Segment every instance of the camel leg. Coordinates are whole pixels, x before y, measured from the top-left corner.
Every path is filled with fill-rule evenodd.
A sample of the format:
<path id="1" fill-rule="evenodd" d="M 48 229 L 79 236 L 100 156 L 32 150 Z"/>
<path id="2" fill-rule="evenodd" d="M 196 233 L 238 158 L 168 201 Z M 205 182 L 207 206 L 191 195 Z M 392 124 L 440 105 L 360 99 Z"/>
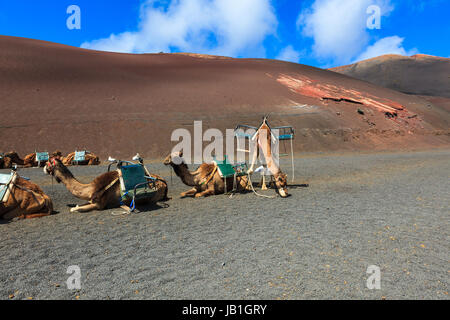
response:
<path id="1" fill-rule="evenodd" d="M 193 196 L 198 192 L 196 188 L 193 188 L 185 192 L 183 192 L 179 195 L 182 197 Z"/>
<path id="2" fill-rule="evenodd" d="M 208 189 L 202 192 L 196 193 L 195 196 L 197 198 L 204 196 L 205 197 L 212 195 L 215 195 L 214 189 Z"/>
<path id="3" fill-rule="evenodd" d="M 21 214 L 23 211 L 24 210 L 20 208 L 20 206 L 17 207 L 8 212 L 3 215 L 2 219 L 6 220 L 10 220 L 14 218 L 23 216 L 23 214 Z"/>
<path id="4" fill-rule="evenodd" d="M 36 214 L 31 214 L 19 217 L 22 218 L 29 219 L 38 218 L 46 216 L 48 216 L 51 214 L 47 213 L 34 213 Z"/>
<path id="5" fill-rule="evenodd" d="M 70 209 L 70 212 L 87 212 L 95 210 L 101 210 L 101 209 L 98 203 L 91 203 L 93 204 L 88 204 L 81 206 L 77 206 L 73 208 Z"/>
<path id="6" fill-rule="evenodd" d="M 45 197 L 43 203 L 38 203 L 34 200 L 29 207 L 23 208 L 19 206 L 8 212 L 3 216 L 3 219 L 8 220 L 10 220 L 17 217 L 17 218 L 22 219 L 28 219 L 41 217 L 50 215 L 52 213 L 50 212 L 38 212 L 46 208 L 45 204 Z"/>
<path id="7" fill-rule="evenodd" d="M 263 173 L 261 183 L 261 190 L 266 190 L 268 189 L 266 183 L 266 177 Z"/>

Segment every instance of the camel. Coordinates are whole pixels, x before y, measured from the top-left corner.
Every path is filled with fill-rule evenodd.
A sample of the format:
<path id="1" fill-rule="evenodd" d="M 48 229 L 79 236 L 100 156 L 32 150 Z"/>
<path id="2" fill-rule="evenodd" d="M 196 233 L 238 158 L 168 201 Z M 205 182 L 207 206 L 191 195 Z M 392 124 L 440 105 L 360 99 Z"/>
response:
<path id="1" fill-rule="evenodd" d="M 188 170 L 188 167 L 182 158 L 183 154 L 182 152 L 176 152 L 167 156 L 163 162 L 165 165 L 169 165 L 173 168 L 176 175 L 181 178 L 182 182 L 187 185 L 193 187 L 193 188 L 185 192 L 181 193 L 181 197 L 193 196 L 196 198 L 201 197 L 205 197 L 213 195 L 222 194 L 233 190 L 233 177 L 227 178 L 227 190 L 225 190 L 225 184 L 224 180 L 220 175 L 215 164 L 209 164 L 205 163 L 201 164 L 197 170 L 192 172 Z M 240 177 L 236 177 L 236 186 L 238 190 L 246 190 L 248 185 L 248 179 L 245 175 Z"/>
<path id="2" fill-rule="evenodd" d="M 24 163 L 23 162 L 24 167 L 28 168 L 29 167 L 36 167 L 41 166 L 39 167 L 44 167 L 46 163 L 45 161 L 40 162 L 36 161 L 36 153 L 33 153 L 26 156 L 25 157 L 23 161 Z M 51 157 L 55 157 L 61 159 L 62 159 L 62 155 L 61 151 L 57 150 L 58 151 L 54 151 L 50 156 Z"/>
<path id="3" fill-rule="evenodd" d="M 84 161 L 77 162 L 78 165 L 99 165 L 100 163 L 99 157 L 94 154 L 90 152 L 86 151 L 85 157 Z M 72 165 L 73 161 L 75 157 L 75 152 L 72 152 L 62 159 L 63 164 L 67 166 Z"/>
<path id="4" fill-rule="evenodd" d="M 0 154 L 0 169 L 7 168 L 12 168 L 14 163 L 15 164 L 20 165 L 24 165 L 24 160 L 20 159 L 20 158 L 17 153 L 18 152 L 11 151 L 4 154 Z"/>
<path id="5" fill-rule="evenodd" d="M 60 159 L 51 157 L 44 168 L 44 173 L 54 176 L 56 181 L 65 185 L 68 190 L 77 198 L 88 201 L 88 203 L 70 209 L 70 212 L 88 212 L 94 210 L 102 210 L 112 208 L 117 208 L 121 206 L 120 200 L 121 196 L 119 174 L 117 170 L 104 173 L 97 177 L 91 183 L 85 184 L 78 181 Z M 153 178 L 157 179 L 156 183 L 157 191 L 152 199 L 147 200 L 151 203 L 168 200 L 167 195 L 167 184 L 162 178 L 157 175 L 151 174 Z"/>
<path id="6" fill-rule="evenodd" d="M 14 218 L 25 219 L 36 218 L 51 215 L 53 212 L 53 204 L 50 198 L 43 192 L 39 186 L 32 182 L 24 179 L 16 175 L 8 186 L 9 190 L 6 202 L 0 202 L 0 218 L 4 220 L 10 220 Z"/>
<path id="7" fill-rule="evenodd" d="M 261 150 L 265 159 L 262 187 L 263 190 L 268 188 L 265 185 L 265 171 L 269 171 L 275 180 L 275 185 L 278 193 L 283 198 L 288 196 L 287 185 L 287 175 L 281 171 L 279 167 L 273 159 L 271 146 L 272 134 L 270 127 L 267 122 L 267 116 L 265 116 L 261 125 L 258 129 L 253 138 L 256 139 L 255 147 L 256 149 L 253 153 L 253 158 L 251 162 L 251 165 L 247 172 L 251 174 L 255 171 L 254 168 L 260 150 Z"/>

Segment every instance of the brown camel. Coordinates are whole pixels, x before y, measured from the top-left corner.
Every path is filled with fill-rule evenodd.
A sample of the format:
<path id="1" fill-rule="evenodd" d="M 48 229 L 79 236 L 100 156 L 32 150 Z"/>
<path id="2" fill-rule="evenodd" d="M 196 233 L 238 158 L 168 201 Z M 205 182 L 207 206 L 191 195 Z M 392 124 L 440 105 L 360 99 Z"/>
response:
<path id="1" fill-rule="evenodd" d="M 121 206 L 120 201 L 121 195 L 120 188 L 119 173 L 117 170 L 104 173 L 97 177 L 90 184 L 84 184 L 78 181 L 64 164 L 58 158 L 51 158 L 44 168 L 44 172 L 48 174 L 53 175 L 58 183 L 62 182 L 71 193 L 77 198 L 88 201 L 88 203 L 70 209 L 70 212 L 86 212 L 94 210 L 102 210 L 110 208 L 117 208 Z M 154 203 L 167 200 L 167 183 L 160 177 L 156 175 L 150 175 L 157 180 L 156 183 L 157 191 L 154 196 L 145 202 Z"/>
<path id="2" fill-rule="evenodd" d="M 85 159 L 86 160 L 77 162 L 78 165 L 99 165 L 100 163 L 99 157 L 94 154 L 90 152 L 86 151 L 85 158 Z M 72 165 L 75 157 L 75 152 L 72 152 L 62 159 L 62 161 L 64 165 L 68 166 Z"/>
<path id="3" fill-rule="evenodd" d="M 22 165 L 24 165 L 24 160 L 23 160 L 18 156 L 17 152 L 11 151 L 4 154 L 0 154 L 0 169 L 7 168 L 12 168 L 13 164 Z"/>
<path id="4" fill-rule="evenodd" d="M 33 153 L 26 156 L 25 157 L 23 161 L 24 167 L 28 168 L 29 167 L 44 167 L 46 163 L 46 161 L 42 161 L 39 163 L 36 159 L 36 153 Z M 54 157 L 60 159 L 62 159 L 62 155 L 61 151 L 58 150 L 49 155 L 50 157 Z"/>
<path id="5" fill-rule="evenodd" d="M 271 141 L 273 137 L 270 127 L 267 122 L 267 115 L 263 120 L 262 124 L 258 129 L 253 139 L 256 139 L 255 147 L 256 149 L 253 153 L 253 158 L 251 162 L 251 165 L 248 171 L 250 174 L 254 172 L 254 167 L 260 150 L 261 150 L 265 159 L 265 163 L 264 167 L 268 169 L 272 175 L 275 180 L 275 185 L 277 190 L 281 197 L 288 197 L 287 182 L 287 175 L 283 173 L 273 158 L 271 146 Z M 265 184 L 265 178 L 263 174 L 263 179 L 262 186 L 263 190 L 266 189 Z"/>
<path id="6" fill-rule="evenodd" d="M 36 218 L 51 215 L 53 211 L 53 204 L 50 198 L 43 192 L 39 186 L 18 176 L 16 176 L 8 186 L 8 191 L 9 195 L 5 203 L 0 201 L 0 218 L 6 220 L 10 220 L 14 218 L 25 219 Z"/>
<path id="7" fill-rule="evenodd" d="M 188 170 L 188 167 L 185 163 L 182 157 L 182 152 L 176 152 L 167 156 L 163 164 L 172 166 L 176 175 L 181 178 L 182 182 L 187 185 L 193 187 L 193 188 L 185 192 L 181 193 L 181 197 L 191 196 L 198 197 L 207 196 L 225 193 L 225 184 L 224 180 L 220 175 L 215 164 L 209 164 L 205 163 L 201 164 L 197 170 L 192 172 Z M 242 191 L 247 189 L 248 183 L 248 179 L 245 175 L 240 177 L 236 177 L 236 183 L 237 191 Z M 228 192 L 232 191 L 233 187 L 233 177 L 229 177 L 226 182 Z"/>

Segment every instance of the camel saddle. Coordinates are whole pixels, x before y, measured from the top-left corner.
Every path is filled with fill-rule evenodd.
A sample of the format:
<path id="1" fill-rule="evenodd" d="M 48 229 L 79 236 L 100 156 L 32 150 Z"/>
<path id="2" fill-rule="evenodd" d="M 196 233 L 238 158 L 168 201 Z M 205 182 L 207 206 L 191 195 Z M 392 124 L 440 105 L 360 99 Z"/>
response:
<path id="1" fill-rule="evenodd" d="M 85 161 L 86 159 L 86 151 L 75 151 L 75 156 L 74 154 L 73 162 L 78 162 Z"/>
<path id="2" fill-rule="evenodd" d="M 48 152 L 36 152 L 36 161 L 39 162 L 45 162 L 49 160 L 49 156 Z"/>
<path id="3" fill-rule="evenodd" d="M 146 176 L 146 174 L 144 166 L 140 164 L 132 164 L 128 165 L 123 165 L 118 168 L 119 172 L 121 188 L 121 196 L 122 200 L 130 200 L 134 199 L 138 200 L 153 197 L 156 191 L 156 186 L 154 181 L 148 181 L 151 180 L 155 180 L 154 178 Z M 152 185 L 150 188 L 150 184 Z"/>
<path id="4" fill-rule="evenodd" d="M 219 174 L 223 178 L 227 178 L 235 176 L 240 176 L 247 175 L 247 167 L 246 163 L 241 163 L 234 165 L 228 162 L 228 158 L 225 154 L 223 161 L 219 161 L 214 158 L 213 162 L 217 165 Z"/>
<path id="5" fill-rule="evenodd" d="M 9 174 L 0 174 L 0 203 L 3 203 L 7 201 L 10 195 L 10 190 L 9 186 L 12 182 L 13 184 L 17 178 L 17 174 L 13 171 Z"/>

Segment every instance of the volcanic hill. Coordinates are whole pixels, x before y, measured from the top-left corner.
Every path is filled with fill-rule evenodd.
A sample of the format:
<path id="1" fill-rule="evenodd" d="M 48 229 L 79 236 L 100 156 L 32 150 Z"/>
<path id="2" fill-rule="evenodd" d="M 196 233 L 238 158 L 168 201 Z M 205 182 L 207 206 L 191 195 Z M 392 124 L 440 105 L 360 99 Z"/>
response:
<path id="1" fill-rule="evenodd" d="M 295 148 L 296 152 L 413 149 L 449 146 L 450 113 L 448 100 L 443 98 L 432 100 L 405 94 L 330 71 L 299 64 L 263 59 L 239 59 L 191 54 L 121 54 L 87 50 L 54 43 L 0 35 L 0 151 L 17 150 L 22 157 L 25 153 L 58 149 L 66 153 L 78 149 L 88 149 L 104 158 L 110 156 L 128 159 L 137 152 L 147 157 L 160 158 L 170 152 L 175 142 L 170 141 L 172 131 L 177 128 L 186 128 L 192 131 L 194 120 L 203 120 L 203 128 L 233 129 L 239 123 L 257 126 L 264 114 L 270 113 L 269 121 L 271 125 L 293 125 L 296 130 Z"/>

